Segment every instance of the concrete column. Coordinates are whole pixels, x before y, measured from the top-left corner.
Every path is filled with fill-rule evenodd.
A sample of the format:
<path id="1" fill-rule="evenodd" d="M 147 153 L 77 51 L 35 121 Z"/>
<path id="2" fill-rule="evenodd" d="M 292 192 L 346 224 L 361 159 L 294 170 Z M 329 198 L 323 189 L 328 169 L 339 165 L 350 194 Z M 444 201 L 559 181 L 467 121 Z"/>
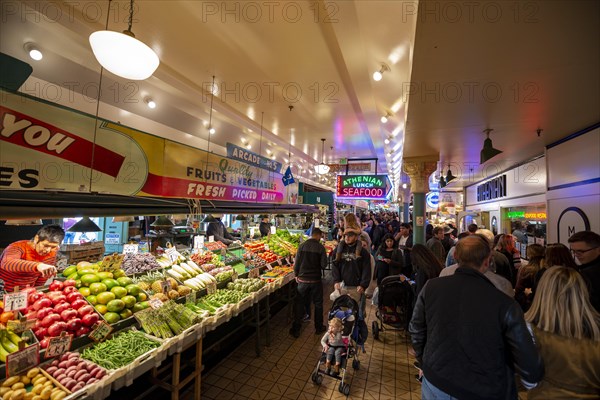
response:
<path id="1" fill-rule="evenodd" d="M 427 156 L 425 157 L 412 157 L 404 158 L 403 163 L 404 172 L 410 177 L 411 185 L 411 190 L 413 194 L 413 244 L 425 244 L 425 231 L 426 211 L 425 196 L 429 189 L 428 185 L 429 177 L 437 168 L 438 156 Z"/>

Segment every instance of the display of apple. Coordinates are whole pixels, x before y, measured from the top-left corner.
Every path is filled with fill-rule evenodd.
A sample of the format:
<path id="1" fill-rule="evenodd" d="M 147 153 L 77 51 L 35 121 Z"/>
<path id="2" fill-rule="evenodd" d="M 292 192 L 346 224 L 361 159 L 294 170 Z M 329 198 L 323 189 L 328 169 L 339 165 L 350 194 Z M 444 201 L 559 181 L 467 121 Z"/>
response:
<path id="1" fill-rule="evenodd" d="M 75 337 L 89 334 L 91 327 L 102 318 L 86 300 L 80 292 L 76 289 L 74 280 L 68 280 L 64 282 L 54 281 L 49 287 L 49 292 L 44 293 L 33 290 L 28 290 L 28 298 L 33 300 L 25 311 L 28 319 L 37 319 L 33 331 L 40 342 L 42 349 L 47 347 L 49 338 L 59 336 L 64 332 Z"/>

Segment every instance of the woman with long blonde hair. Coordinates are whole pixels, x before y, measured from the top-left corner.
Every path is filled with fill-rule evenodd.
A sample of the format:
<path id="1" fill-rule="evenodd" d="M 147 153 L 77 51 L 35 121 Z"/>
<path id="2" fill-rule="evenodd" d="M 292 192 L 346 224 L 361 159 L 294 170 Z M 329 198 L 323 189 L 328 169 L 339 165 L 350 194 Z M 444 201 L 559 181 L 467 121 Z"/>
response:
<path id="1" fill-rule="evenodd" d="M 555 266 L 546 271 L 539 282 L 533 302 L 525 317 L 531 327 L 536 344 L 544 362 L 545 375 L 542 381 L 528 393 L 528 399 L 597 399 L 600 394 L 600 316 L 591 305 L 587 287 L 583 278 L 576 270 L 567 267 Z"/>

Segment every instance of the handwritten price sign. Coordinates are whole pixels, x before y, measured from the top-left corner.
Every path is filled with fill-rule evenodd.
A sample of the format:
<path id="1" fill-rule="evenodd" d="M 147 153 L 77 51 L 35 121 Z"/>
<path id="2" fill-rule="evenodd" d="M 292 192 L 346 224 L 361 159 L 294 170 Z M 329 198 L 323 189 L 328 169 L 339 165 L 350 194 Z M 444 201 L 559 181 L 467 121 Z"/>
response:
<path id="1" fill-rule="evenodd" d="M 45 352 L 45 358 L 51 358 L 56 357 L 65 353 L 70 350 L 72 342 L 73 335 L 68 335 L 64 332 L 58 337 L 54 337 L 49 340 L 48 346 Z"/>
<path id="2" fill-rule="evenodd" d="M 123 254 L 137 254 L 139 250 L 139 246 L 136 244 L 125 244 L 123 247 Z"/>
<path id="3" fill-rule="evenodd" d="M 163 306 L 164 303 L 159 299 L 157 298 L 153 299 L 152 299 L 148 302 L 151 308 L 156 309 L 157 309 Z"/>
<path id="4" fill-rule="evenodd" d="M 4 297 L 4 312 L 20 310 L 27 308 L 28 304 L 27 299 L 27 292 L 16 292 L 14 293 L 6 293 Z"/>
<path id="5" fill-rule="evenodd" d="M 207 294 L 212 294 L 216 293 L 217 289 L 217 286 L 215 282 L 209 282 L 211 283 L 207 283 L 206 288 L 207 290 Z"/>
<path id="6" fill-rule="evenodd" d="M 97 326 L 88 336 L 91 339 L 96 342 L 100 342 L 107 338 L 113 330 L 113 329 L 110 325 L 103 321 L 100 321 Z"/>
<path id="7" fill-rule="evenodd" d="M 7 355 L 6 362 L 6 377 L 16 376 L 20 375 L 24 372 L 39 365 L 40 358 L 39 353 L 40 348 L 39 343 L 35 344 L 13 353 Z"/>
<path id="8" fill-rule="evenodd" d="M 192 304 L 196 302 L 196 292 L 192 291 L 190 293 L 185 296 L 185 299 L 186 303 L 192 303 Z"/>
<path id="9" fill-rule="evenodd" d="M 254 268 L 249 271 L 248 276 L 250 278 L 258 278 L 259 276 L 259 268 Z"/>
<path id="10" fill-rule="evenodd" d="M 178 253 L 175 247 L 171 247 L 166 249 L 165 253 L 170 260 L 174 263 L 176 262 L 180 255 L 179 251 Z"/>
<path id="11" fill-rule="evenodd" d="M 24 317 L 23 317 L 19 320 L 13 320 L 7 321 L 7 328 L 11 330 L 15 333 L 21 333 L 29 329 L 31 329 L 36 326 L 35 325 L 38 319 L 34 319 L 28 320 Z"/>

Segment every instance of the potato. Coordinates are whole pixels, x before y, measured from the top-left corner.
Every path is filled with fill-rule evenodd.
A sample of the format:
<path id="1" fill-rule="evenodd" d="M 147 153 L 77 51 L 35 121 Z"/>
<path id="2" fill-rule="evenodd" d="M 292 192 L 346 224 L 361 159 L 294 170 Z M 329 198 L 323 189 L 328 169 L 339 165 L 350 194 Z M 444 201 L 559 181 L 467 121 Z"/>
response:
<path id="1" fill-rule="evenodd" d="M 8 391 L 4 394 L 2 398 L 5 400 L 10 400 L 14 392 L 13 390 L 9 388 L 9 391 Z"/>
<path id="2" fill-rule="evenodd" d="M 31 379 L 33 378 L 40 373 L 40 369 L 38 368 L 34 368 L 30 370 L 29 370 L 27 374 L 27 377 Z"/>
<path id="3" fill-rule="evenodd" d="M 12 390 L 15 390 L 22 389 L 26 386 L 21 382 L 20 382 L 13 384 L 11 387 Z"/>
<path id="4" fill-rule="evenodd" d="M 44 388 L 40 395 L 42 399 L 42 400 L 46 400 L 50 399 L 50 397 L 52 390 L 50 387 L 45 387 L 47 388 Z"/>
<path id="5" fill-rule="evenodd" d="M 6 387 L 10 387 L 16 383 L 17 383 L 20 381 L 20 377 L 18 376 L 14 377 L 11 377 L 5 380 L 2 384 L 2 386 Z"/>
<path id="6" fill-rule="evenodd" d="M 31 381 L 31 382 L 34 386 L 38 384 L 47 382 L 48 380 L 46 377 L 40 374 Z"/>
<path id="7" fill-rule="evenodd" d="M 24 395 L 24 399 L 22 400 L 33 400 L 33 397 L 36 395 L 32 392 L 29 392 Z"/>
<path id="8" fill-rule="evenodd" d="M 0 397 L 6 396 L 4 395 L 13 389 L 10 388 L 10 387 L 0 387 Z"/>
<path id="9" fill-rule="evenodd" d="M 22 376 L 21 378 L 21 382 L 26 386 L 30 384 L 31 380 L 30 378 L 26 376 Z"/>
<path id="10" fill-rule="evenodd" d="M 12 400 L 23 400 L 25 393 L 26 395 L 26 391 L 24 388 L 20 388 L 22 389 L 14 390 L 11 397 L 9 398 Z"/>
<path id="11" fill-rule="evenodd" d="M 66 397 L 67 393 L 61 390 L 52 394 L 51 399 L 52 400 L 61 400 Z"/>
<path id="12" fill-rule="evenodd" d="M 39 395 L 35 395 L 32 400 L 42 400 L 41 396 Z"/>

